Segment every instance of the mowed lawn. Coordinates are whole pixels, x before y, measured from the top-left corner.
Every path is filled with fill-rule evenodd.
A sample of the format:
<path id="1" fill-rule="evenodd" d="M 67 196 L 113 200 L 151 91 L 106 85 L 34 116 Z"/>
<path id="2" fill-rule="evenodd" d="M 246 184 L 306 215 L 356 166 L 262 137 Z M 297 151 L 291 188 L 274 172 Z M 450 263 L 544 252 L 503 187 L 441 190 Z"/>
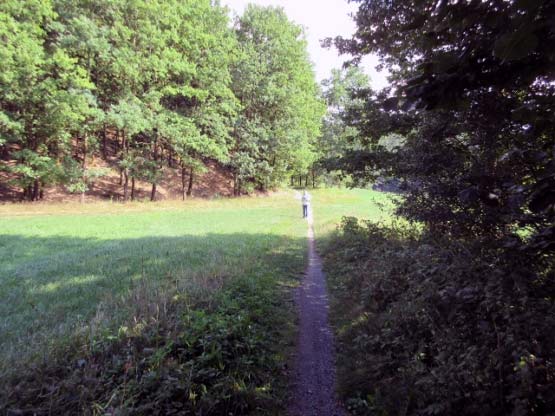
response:
<path id="1" fill-rule="evenodd" d="M 202 200 L 120 204 L 105 203 L 75 204 L 0 205 L 0 352 L 0 361 L 9 362 L 11 358 L 24 357 L 26 352 L 40 352 L 66 335 L 85 328 L 89 331 L 110 322 L 114 324 L 134 311 L 138 290 L 147 296 L 171 288 L 192 298 L 207 298 L 236 276 L 272 273 L 286 284 L 291 284 L 291 277 L 298 277 L 304 268 L 306 245 L 306 223 L 301 218 L 300 202 L 294 198 L 293 192 L 281 192 L 268 197 L 260 197 L 206 201 Z M 377 220 L 385 216 L 379 205 L 387 202 L 387 196 L 372 191 L 314 190 L 313 199 L 317 235 L 323 236 L 333 229 L 343 215 L 356 215 Z"/>

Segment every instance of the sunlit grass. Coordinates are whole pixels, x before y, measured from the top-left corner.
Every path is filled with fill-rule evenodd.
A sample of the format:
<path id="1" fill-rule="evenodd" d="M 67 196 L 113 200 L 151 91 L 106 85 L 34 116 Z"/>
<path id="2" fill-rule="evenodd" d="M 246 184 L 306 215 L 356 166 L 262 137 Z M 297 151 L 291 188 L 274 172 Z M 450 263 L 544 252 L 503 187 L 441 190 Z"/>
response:
<path id="1" fill-rule="evenodd" d="M 278 280 L 286 276 L 298 276 L 303 269 L 306 249 L 306 224 L 301 217 L 300 203 L 291 192 L 280 192 L 267 197 L 212 200 L 167 201 L 155 203 L 138 202 L 126 204 L 103 202 L 84 204 L 0 204 L 0 361 L 23 357 L 27 351 L 42 351 L 55 340 L 98 321 L 117 323 L 133 310 L 134 294 L 138 289 L 152 293 L 170 288 L 187 296 L 209 298 L 211 292 L 218 290 L 234 277 L 273 273 Z M 357 216 L 376 220 L 387 219 L 390 203 L 387 195 L 371 191 L 326 189 L 312 191 L 317 238 L 332 232 L 342 216 Z"/>
<path id="2" fill-rule="evenodd" d="M 331 232 L 336 230 L 338 224 L 342 217 L 355 217 L 365 220 L 377 222 L 388 222 L 392 220 L 393 204 L 393 199 L 397 198 L 391 194 L 368 190 L 360 189 L 322 189 L 313 191 L 311 193 L 313 197 L 313 206 L 315 211 L 314 222 L 316 237 L 325 237 Z"/>
<path id="3" fill-rule="evenodd" d="M 305 223 L 297 216 L 297 203 L 291 194 L 283 193 L 272 197 L 209 201 L 165 202 L 159 204 L 137 203 L 125 205 L 105 203 L 78 205 L 6 205 L 1 207 L 0 232 L 0 344 L 4 355 L 19 356 L 22 350 L 32 349 L 81 326 L 97 314 L 99 306 L 129 295 L 141 281 L 147 280 L 152 289 L 162 286 L 175 286 L 192 293 L 200 284 L 217 289 L 232 277 L 261 271 L 269 266 L 264 262 L 273 257 L 280 260 L 281 273 L 300 273 L 304 264 Z M 111 310 L 114 321 L 122 310 Z"/>

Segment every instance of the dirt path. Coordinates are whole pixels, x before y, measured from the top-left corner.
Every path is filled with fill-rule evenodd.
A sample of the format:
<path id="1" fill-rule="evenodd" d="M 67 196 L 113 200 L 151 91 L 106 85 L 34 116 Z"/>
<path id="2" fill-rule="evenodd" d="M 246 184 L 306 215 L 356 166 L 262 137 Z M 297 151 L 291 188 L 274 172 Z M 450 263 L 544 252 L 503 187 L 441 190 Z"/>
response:
<path id="1" fill-rule="evenodd" d="M 304 280 L 296 295 L 296 301 L 299 313 L 300 324 L 296 360 L 293 376 L 293 397 L 289 408 L 291 416 L 337 416 L 346 414 L 338 403 L 335 391 L 335 368 L 333 335 L 328 320 L 328 310 L 329 306 L 326 288 L 326 283 L 321 260 L 315 249 L 312 211 L 308 217 L 309 263 Z"/>

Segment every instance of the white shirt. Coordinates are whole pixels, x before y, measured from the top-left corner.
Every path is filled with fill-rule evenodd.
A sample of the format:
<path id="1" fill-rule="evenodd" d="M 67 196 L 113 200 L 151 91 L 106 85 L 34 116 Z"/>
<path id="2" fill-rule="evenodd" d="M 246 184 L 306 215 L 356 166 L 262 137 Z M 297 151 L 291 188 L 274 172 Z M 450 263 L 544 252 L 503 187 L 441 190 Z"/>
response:
<path id="1" fill-rule="evenodd" d="M 311 198 L 309 194 L 307 193 L 308 194 L 303 194 L 302 199 L 303 206 L 304 205 L 308 205 Z"/>

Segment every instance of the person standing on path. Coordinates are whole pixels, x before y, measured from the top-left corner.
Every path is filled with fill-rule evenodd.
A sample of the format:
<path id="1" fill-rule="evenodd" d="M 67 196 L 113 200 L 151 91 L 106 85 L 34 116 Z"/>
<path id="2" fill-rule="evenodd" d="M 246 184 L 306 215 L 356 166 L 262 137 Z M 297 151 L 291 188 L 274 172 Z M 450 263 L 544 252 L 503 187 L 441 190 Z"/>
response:
<path id="1" fill-rule="evenodd" d="M 305 190 L 303 193 L 302 198 L 303 214 L 303 218 L 307 218 L 308 216 L 308 211 L 311 198 L 310 194 Z"/>

